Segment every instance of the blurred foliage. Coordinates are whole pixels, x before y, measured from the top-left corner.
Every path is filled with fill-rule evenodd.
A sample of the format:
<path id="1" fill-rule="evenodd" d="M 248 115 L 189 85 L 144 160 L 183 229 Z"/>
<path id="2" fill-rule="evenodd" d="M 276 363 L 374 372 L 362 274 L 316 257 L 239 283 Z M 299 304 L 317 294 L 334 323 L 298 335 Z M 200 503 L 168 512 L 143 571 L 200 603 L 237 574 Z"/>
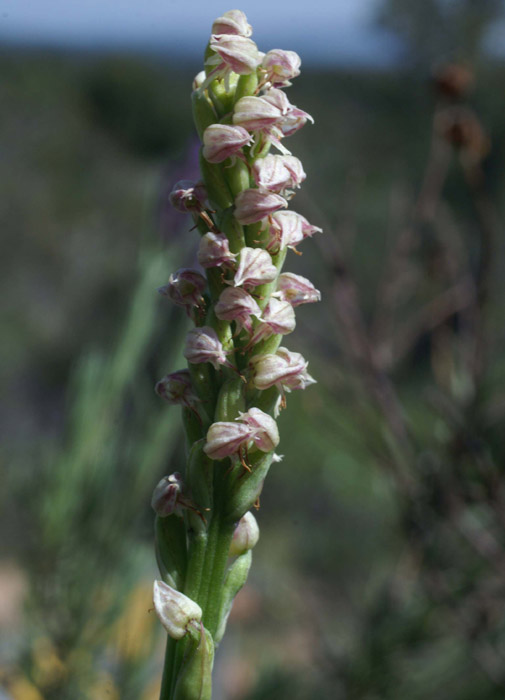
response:
<path id="1" fill-rule="evenodd" d="M 384 0 L 380 7 L 378 19 L 381 24 L 395 33 L 404 41 L 406 57 L 418 68 L 420 64 L 429 67 L 437 62 L 458 61 L 467 61 L 475 64 L 482 56 L 487 32 L 494 23 L 504 18 L 504 6 L 501 0 L 426 0 L 416 3 L 406 3 L 401 0 Z"/>
<path id="2" fill-rule="evenodd" d="M 466 320 L 457 309 L 434 328 L 423 326 L 402 347 L 397 331 L 452 284 L 450 259 L 456 249 L 472 276 L 479 274 L 480 218 L 456 150 L 451 152 L 436 217 L 415 217 L 416 202 L 433 149 L 433 115 L 455 104 L 439 101 L 422 66 L 417 72 L 357 73 L 348 70 L 305 74 L 289 89 L 290 100 L 315 116 L 317 127 L 294 136 L 291 149 L 303 160 L 308 179 L 294 207 L 326 231 L 327 249 L 314 240 L 304 247 L 302 261 L 292 255 L 287 268 L 310 278 L 323 293 L 324 304 L 299 310 L 297 330 L 287 345 L 305 354 L 320 385 L 289 397 L 289 410 L 279 418 L 284 459 L 270 474 L 258 514 L 262 534 L 249 583 L 238 598 L 217 662 L 216 697 L 253 700 L 449 698 L 453 700 L 495 699 L 503 695 L 501 601 L 488 565 L 451 529 L 445 496 L 463 497 L 462 524 L 483 531 L 491 524 L 493 537 L 504 543 L 487 495 L 502 491 L 500 469 L 475 469 L 475 453 L 503 464 L 502 416 L 504 309 L 500 302 L 505 276 L 503 236 L 495 240 L 488 300 L 489 356 L 476 393 L 457 356 Z M 191 130 L 189 96 L 192 72 L 130 57 L 97 57 L 3 53 L 0 58 L 1 129 L 4 152 L 0 170 L 4 191 L 0 211 L 4 231 L 1 371 L 4 479 L 1 507 L 0 590 L 7 591 L 7 571 L 14 567 L 26 613 L 3 624 L 10 642 L 0 644 L 0 681 L 14 699 L 156 698 L 159 666 L 149 598 L 155 572 L 148 496 L 158 477 L 175 470 L 182 456 L 177 411 L 161 406 L 151 389 L 157 377 L 179 366 L 184 319 L 157 302 L 155 290 L 172 270 L 191 261 L 196 235 L 181 235 L 181 225 L 163 214 L 168 180 L 188 176 Z M 363 324 L 401 405 L 401 415 L 414 439 L 414 457 L 400 447 L 350 346 L 348 329 L 342 322 L 342 269 L 358 291 Z M 474 91 L 465 102 L 490 138 L 490 151 L 482 162 L 487 194 L 503 221 L 505 134 L 501 101 L 504 67 L 480 63 Z M 391 326 L 378 321 L 377 308 L 389 280 L 398 282 Z M 421 487 L 413 502 L 398 487 L 390 467 L 401 464 Z M 393 269 L 391 253 L 414 219 L 417 242 Z M 485 671 L 490 649 L 498 654 L 498 673 Z M 333 243 L 340 245 L 344 267 L 335 264 Z M 446 243 L 455 230 L 459 248 Z"/>

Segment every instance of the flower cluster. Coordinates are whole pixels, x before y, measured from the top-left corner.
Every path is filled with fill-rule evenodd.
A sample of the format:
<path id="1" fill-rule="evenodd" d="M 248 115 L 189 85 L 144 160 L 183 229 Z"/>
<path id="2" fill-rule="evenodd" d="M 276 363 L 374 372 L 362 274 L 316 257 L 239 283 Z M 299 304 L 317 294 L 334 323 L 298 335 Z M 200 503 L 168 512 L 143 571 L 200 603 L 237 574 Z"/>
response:
<path id="1" fill-rule="evenodd" d="M 306 387 L 315 381 L 308 372 L 305 358 L 281 346 L 284 337 L 295 329 L 295 307 L 320 300 L 320 293 L 307 278 L 281 270 L 288 252 L 321 230 L 287 207 L 306 177 L 301 161 L 288 150 L 284 141 L 313 118 L 291 103 L 284 90 L 300 72 L 300 58 L 292 51 L 275 49 L 263 54 L 251 38 L 252 30 L 243 12 L 232 9 L 214 22 L 205 60 L 205 69 L 194 79 L 192 96 L 194 119 L 201 141 L 201 182 L 179 181 L 170 196 L 174 208 L 191 216 L 200 235 L 197 257 L 200 268 L 176 270 L 159 292 L 184 309 L 194 324 L 187 336 L 184 352 L 189 368 L 168 375 L 157 383 L 156 392 L 170 403 L 182 405 L 191 456 L 183 485 L 180 475 L 165 478 L 158 486 L 153 503 L 159 517 L 205 511 L 208 515 L 194 526 L 203 527 L 214 518 L 213 505 L 218 489 L 227 495 L 218 501 L 235 521 L 252 520 L 248 509 L 256 503 L 269 465 L 279 459 L 274 452 L 280 440 L 275 419 L 286 403 L 285 393 Z M 170 605 L 163 603 L 163 621 L 170 633 L 166 618 Z M 208 625 L 205 610 L 195 618 Z M 218 633 L 216 629 L 207 629 L 207 640 Z M 258 536 L 248 534 L 244 541 L 255 542 Z M 239 552 L 236 535 L 231 553 Z M 223 628 L 224 611 L 217 630 Z"/>

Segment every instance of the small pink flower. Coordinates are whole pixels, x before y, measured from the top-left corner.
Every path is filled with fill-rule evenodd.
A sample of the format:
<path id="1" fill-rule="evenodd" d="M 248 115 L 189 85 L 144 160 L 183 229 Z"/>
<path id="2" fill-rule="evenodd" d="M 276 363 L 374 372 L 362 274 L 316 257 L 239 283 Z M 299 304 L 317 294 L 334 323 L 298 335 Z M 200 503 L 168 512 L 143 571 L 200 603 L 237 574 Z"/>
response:
<path id="1" fill-rule="evenodd" d="M 292 273 L 283 273 L 278 277 L 276 297 L 288 302 L 294 307 L 307 303 L 311 303 L 320 301 L 321 297 L 320 293 L 309 280 L 299 275 Z"/>
<path id="2" fill-rule="evenodd" d="M 251 36 L 252 32 L 252 27 L 248 24 L 246 15 L 241 10 L 231 10 L 226 12 L 215 20 L 212 26 L 212 34 L 217 35 L 225 34 L 232 35 L 237 35 L 247 37 Z"/>
<path id="3" fill-rule="evenodd" d="M 229 366 L 230 364 L 227 359 L 222 345 L 218 338 L 216 333 L 212 327 L 205 326 L 195 328 L 189 331 L 187 337 L 184 352 L 184 356 L 191 364 L 210 363 L 217 370 L 221 364 Z"/>
<path id="4" fill-rule="evenodd" d="M 243 225 L 255 223 L 272 214 L 282 208 L 287 207 L 287 201 L 279 195 L 261 191 L 257 189 L 247 189 L 239 193 L 235 200 L 235 218 Z"/>
<path id="5" fill-rule="evenodd" d="M 253 371 L 253 383 L 256 388 L 260 390 L 264 390 L 276 385 L 281 392 L 285 390 L 289 391 L 294 388 L 304 388 L 314 381 L 306 371 L 308 363 L 305 361 L 301 354 L 293 352 L 281 347 L 275 354 L 255 355 L 251 360 L 251 364 Z"/>
<path id="6" fill-rule="evenodd" d="M 196 183 L 187 180 L 183 180 L 176 183 L 169 196 L 169 200 L 175 209 L 183 213 L 201 210 L 207 198 L 207 193 L 204 184 L 201 182 Z"/>
<path id="7" fill-rule="evenodd" d="M 253 345 L 275 334 L 280 334 L 285 335 L 290 333 L 294 330 L 296 325 L 295 314 L 292 306 L 289 302 L 279 300 L 272 296 L 263 313 L 262 321 L 255 330 L 248 347 Z"/>
<path id="8" fill-rule="evenodd" d="M 288 211 L 284 212 L 275 212 L 270 218 L 270 227 L 269 231 L 270 239 L 267 246 L 268 250 L 275 251 L 284 249 L 286 247 L 293 249 L 307 237 L 312 236 L 314 233 L 322 231 L 319 227 L 312 226 L 303 216 L 293 211 Z"/>
<path id="9" fill-rule="evenodd" d="M 201 307 L 204 301 L 202 295 L 206 288 L 207 282 L 204 276 L 194 269 L 183 268 L 170 275 L 168 284 L 158 289 L 159 293 L 169 298 L 176 304 L 185 308 L 189 316 L 193 307 Z"/>
<path id="10" fill-rule="evenodd" d="M 234 155 L 238 155 L 243 147 L 251 145 L 252 141 L 252 137 L 247 130 L 240 126 L 234 126 L 222 124 L 212 124 L 204 130 L 203 139 L 203 155 L 206 160 L 211 163 L 219 163 Z"/>
<path id="11" fill-rule="evenodd" d="M 292 190 L 299 187 L 306 177 L 301 161 L 297 157 L 286 155 L 274 155 L 270 154 L 263 158 L 258 158 L 255 162 L 252 169 L 254 179 L 258 187 L 261 189 L 276 193 L 284 193 L 287 189 Z"/>
<path id="12" fill-rule="evenodd" d="M 244 423 L 232 422 L 216 422 L 211 425 L 206 436 L 206 443 L 203 449 L 206 454 L 213 460 L 221 460 L 231 456 L 239 454 L 241 448 L 247 444 L 255 433 L 255 428 Z"/>
<path id="13" fill-rule="evenodd" d="M 240 252 L 238 267 L 233 282 L 234 286 L 254 287 L 266 283 L 274 281 L 278 274 L 277 269 L 273 263 L 270 255 L 266 250 L 259 248 L 254 248 L 244 247 Z"/>
<path id="14" fill-rule="evenodd" d="M 256 430 L 252 438 L 257 447 L 264 452 L 270 452 L 276 448 L 279 443 L 279 435 L 276 421 L 269 415 L 258 408 L 254 407 L 244 413 L 240 413 L 238 419 Z"/>
<path id="15" fill-rule="evenodd" d="M 214 77 L 225 77 L 232 71 L 235 73 L 248 75 L 257 69 L 261 62 L 261 56 L 254 41 L 244 36 L 227 34 L 222 34 L 218 35 L 212 35 L 210 41 L 210 49 L 216 53 L 206 61 L 206 66 L 215 66 L 213 71 Z M 211 77 L 209 73 L 207 80 Z"/>
<path id="16" fill-rule="evenodd" d="M 233 117 L 233 123 L 243 127 L 251 132 L 261 131 L 270 127 L 278 123 L 283 117 L 282 113 L 277 107 L 266 100 L 262 97 L 250 96 L 246 96 L 239 99 L 235 105 Z"/>
<path id="17" fill-rule="evenodd" d="M 218 301 L 215 306 L 215 314 L 219 320 L 235 321 L 239 333 L 244 327 L 248 333 L 252 333 L 252 315 L 260 319 L 261 311 L 255 299 L 241 287 L 227 287 L 221 294 Z"/>
<path id="18" fill-rule="evenodd" d="M 247 468 L 244 459 L 244 453 L 246 454 L 247 445 L 251 440 L 261 451 L 270 452 L 279 444 L 279 436 L 275 420 L 258 408 L 253 408 L 244 413 L 240 413 L 238 418 L 233 422 L 217 422 L 211 425 L 208 431 L 204 451 L 211 459 L 221 460 L 227 457 L 237 456 Z"/>
<path id="19" fill-rule="evenodd" d="M 266 79 L 271 83 L 273 87 L 286 87 L 291 85 L 290 80 L 298 76 L 300 72 L 301 58 L 293 51 L 286 51 L 278 49 L 274 49 L 266 53 L 262 62 L 262 67 L 266 73 Z"/>
<path id="20" fill-rule="evenodd" d="M 292 352 L 283 347 L 279 347 L 276 354 L 286 362 L 291 367 L 299 367 L 302 363 L 304 364 L 303 368 L 299 371 L 288 374 L 282 383 L 283 388 L 288 391 L 299 389 L 303 389 L 312 384 L 316 383 L 316 381 L 312 376 L 308 374 L 307 369 L 308 364 L 300 353 Z"/>
<path id="21" fill-rule="evenodd" d="M 190 408 L 194 407 L 199 400 L 194 392 L 189 371 L 187 370 L 181 370 L 167 375 L 156 383 L 155 390 L 158 395 L 172 405 L 180 404 Z"/>
<path id="22" fill-rule="evenodd" d="M 288 136 L 293 134 L 305 125 L 304 124 L 308 121 L 314 122 L 313 118 L 307 113 L 291 104 L 283 91 L 275 88 L 272 88 L 263 95 L 263 99 L 279 110 L 284 118 L 279 124 L 283 136 Z"/>
<path id="23" fill-rule="evenodd" d="M 202 267 L 206 269 L 219 266 L 226 266 L 232 264 L 236 257 L 236 254 L 230 252 L 228 239 L 224 234 L 218 233 L 208 232 L 201 238 L 197 255 L 198 262 Z"/>
<path id="24" fill-rule="evenodd" d="M 268 250 L 275 251 L 282 250 L 287 247 L 294 249 L 299 243 L 303 241 L 302 216 L 291 210 L 283 212 L 277 212 L 270 217 L 269 240 L 267 246 Z"/>

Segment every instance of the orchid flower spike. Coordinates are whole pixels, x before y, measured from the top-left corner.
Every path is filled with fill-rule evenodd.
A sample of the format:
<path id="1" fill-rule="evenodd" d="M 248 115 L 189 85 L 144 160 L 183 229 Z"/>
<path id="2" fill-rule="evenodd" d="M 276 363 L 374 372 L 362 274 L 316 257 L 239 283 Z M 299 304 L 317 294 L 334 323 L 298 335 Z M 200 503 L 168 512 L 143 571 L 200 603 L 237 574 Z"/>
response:
<path id="1" fill-rule="evenodd" d="M 320 293 L 307 278 L 282 270 L 289 248 L 297 253 L 297 247 L 321 229 L 287 207 L 307 177 L 302 162 L 286 148 L 285 140 L 313 119 L 309 114 L 291 103 L 284 90 L 300 74 L 301 60 L 296 52 L 275 48 L 263 54 L 251 38 L 252 29 L 243 11 L 230 9 L 214 21 L 205 54 L 204 69 L 193 79 L 192 109 L 201 145 L 199 159 L 202 181 L 180 180 L 168 196 L 176 210 L 190 214 L 200 239 L 195 247 L 198 268 L 180 268 L 159 291 L 185 310 L 192 323 L 183 350 L 189 368 L 168 374 L 158 381 L 154 390 L 169 404 L 181 406 L 186 439 L 186 466 L 156 483 L 151 503 L 156 515 L 156 553 L 163 581 L 155 581 L 153 594 L 156 613 L 170 637 L 161 694 L 179 700 L 190 698 L 211 699 L 214 649 L 223 636 L 234 598 L 246 580 L 260 528 L 250 510 L 258 505 L 267 471 L 283 458 L 276 453 L 280 440 L 276 419 L 290 391 L 303 389 L 314 383 L 303 355 L 278 345 L 296 327 L 295 310 L 299 305 L 320 300 Z"/>

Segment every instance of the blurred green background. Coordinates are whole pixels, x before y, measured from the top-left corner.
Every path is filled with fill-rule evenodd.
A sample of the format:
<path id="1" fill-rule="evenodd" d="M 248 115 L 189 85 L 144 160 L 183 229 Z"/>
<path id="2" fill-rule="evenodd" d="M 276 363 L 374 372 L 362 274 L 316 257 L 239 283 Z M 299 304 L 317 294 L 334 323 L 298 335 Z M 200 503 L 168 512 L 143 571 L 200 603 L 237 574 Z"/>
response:
<path id="1" fill-rule="evenodd" d="M 403 699 L 493 700 L 505 694 L 505 552 L 504 467 L 505 363 L 504 152 L 503 91 L 505 64 L 483 50 L 483 36 L 502 11 L 499 3 L 454 2 L 448 15 L 443 2 L 407 3 L 385 2 L 380 21 L 403 37 L 402 63 L 387 69 L 341 67 L 307 68 L 289 90 L 289 100 L 314 116 L 316 123 L 293 137 L 288 147 L 303 160 L 308 179 L 292 206 L 325 232 L 288 258 L 286 269 L 309 277 L 324 294 L 321 305 L 299 308 L 297 328 L 286 344 L 308 358 L 317 386 L 291 396 L 280 420 L 282 462 L 270 472 L 257 516 L 262 531 L 248 584 L 240 594 L 216 662 L 216 700 Z M 188 220 L 169 209 L 167 195 L 176 180 L 197 177 L 197 145 L 190 115 L 190 83 L 201 64 L 139 54 L 76 52 L 6 47 L 0 50 L 1 217 L 2 341 L 0 371 L 2 429 L 0 512 L 0 694 L 1 700 L 156 699 L 164 644 L 150 606 L 155 567 L 150 496 L 156 481 L 184 464 L 179 410 L 167 407 L 153 393 L 155 380 L 184 365 L 181 350 L 188 321 L 155 292 L 176 268 L 193 264 L 197 237 Z"/>

